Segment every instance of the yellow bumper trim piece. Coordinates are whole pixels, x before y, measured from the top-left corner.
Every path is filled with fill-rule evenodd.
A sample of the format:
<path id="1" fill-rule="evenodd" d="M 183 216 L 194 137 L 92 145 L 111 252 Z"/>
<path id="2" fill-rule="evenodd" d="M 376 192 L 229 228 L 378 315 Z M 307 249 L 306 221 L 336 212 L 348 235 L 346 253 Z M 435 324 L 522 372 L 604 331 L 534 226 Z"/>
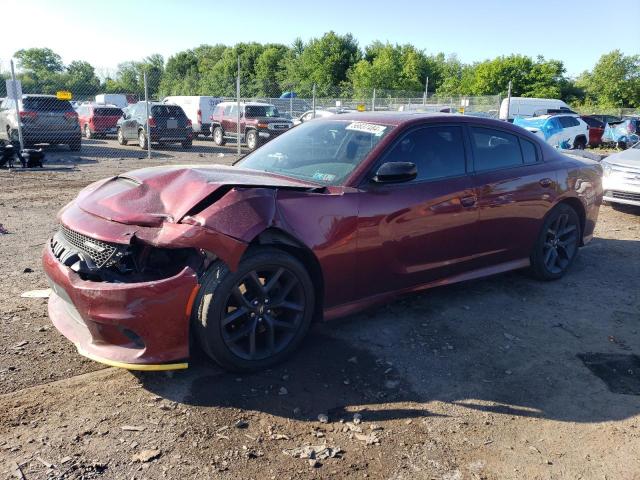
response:
<path id="1" fill-rule="evenodd" d="M 121 362 L 107 359 L 97 356 L 87 352 L 80 347 L 76 345 L 79 354 L 94 361 L 114 367 L 122 368 L 130 370 L 147 371 L 161 371 L 185 369 L 189 368 L 187 362 L 182 363 L 160 364 L 137 364 Z"/>

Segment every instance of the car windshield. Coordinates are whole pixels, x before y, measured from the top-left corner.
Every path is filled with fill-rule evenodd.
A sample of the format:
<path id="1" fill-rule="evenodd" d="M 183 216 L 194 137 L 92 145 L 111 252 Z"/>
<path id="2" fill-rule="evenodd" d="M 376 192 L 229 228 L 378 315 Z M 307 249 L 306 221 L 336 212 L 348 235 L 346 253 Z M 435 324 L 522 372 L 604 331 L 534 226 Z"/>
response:
<path id="1" fill-rule="evenodd" d="M 245 116 L 249 118 L 262 117 L 279 117 L 279 113 L 277 109 L 273 106 L 269 105 L 247 105 L 245 108 Z"/>
<path id="2" fill-rule="evenodd" d="M 384 137 L 392 130 L 392 126 L 361 121 L 329 120 L 321 121 L 304 123 L 263 146 L 240 161 L 237 165 L 246 168 L 274 173 L 327 185 L 340 185 Z"/>

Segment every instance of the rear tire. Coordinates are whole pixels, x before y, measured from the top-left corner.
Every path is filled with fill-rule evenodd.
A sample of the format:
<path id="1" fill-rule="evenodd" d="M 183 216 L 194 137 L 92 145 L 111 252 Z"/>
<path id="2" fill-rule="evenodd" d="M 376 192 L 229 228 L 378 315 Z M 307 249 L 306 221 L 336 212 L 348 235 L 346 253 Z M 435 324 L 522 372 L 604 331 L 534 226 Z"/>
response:
<path id="1" fill-rule="evenodd" d="M 68 144 L 71 151 L 77 151 L 81 150 L 81 140 L 79 139 L 75 141 L 72 141 Z"/>
<path id="2" fill-rule="evenodd" d="M 192 321 L 195 335 L 205 353 L 213 360 L 227 370 L 241 372 L 262 370 L 282 361 L 298 347 L 308 330 L 312 320 L 315 300 L 313 283 L 303 264 L 293 256 L 274 248 L 256 248 L 248 251 L 236 271 L 232 272 L 222 261 L 215 262 L 206 273 L 196 299 Z"/>
<path id="3" fill-rule="evenodd" d="M 183 149 L 191 149 L 193 144 L 192 140 L 188 140 L 180 143 Z"/>
<path id="4" fill-rule="evenodd" d="M 128 142 L 127 141 L 121 128 L 118 128 L 117 131 L 117 138 L 118 144 L 123 145 L 127 145 Z"/>
<path id="5" fill-rule="evenodd" d="M 581 137 L 579 137 L 574 140 L 574 149 L 584 150 L 586 147 L 587 142 L 585 138 Z"/>
<path id="6" fill-rule="evenodd" d="M 561 203 L 551 210 L 544 222 L 530 258 L 531 262 L 531 271 L 533 276 L 541 280 L 555 280 L 560 278 L 566 273 L 573 263 L 578 252 L 580 241 L 582 235 L 579 216 L 573 208 L 566 204 Z"/>
<path id="7" fill-rule="evenodd" d="M 219 146 L 224 146 L 226 142 L 225 138 L 224 137 L 224 132 L 220 126 L 214 128 L 213 135 L 214 143 Z"/>

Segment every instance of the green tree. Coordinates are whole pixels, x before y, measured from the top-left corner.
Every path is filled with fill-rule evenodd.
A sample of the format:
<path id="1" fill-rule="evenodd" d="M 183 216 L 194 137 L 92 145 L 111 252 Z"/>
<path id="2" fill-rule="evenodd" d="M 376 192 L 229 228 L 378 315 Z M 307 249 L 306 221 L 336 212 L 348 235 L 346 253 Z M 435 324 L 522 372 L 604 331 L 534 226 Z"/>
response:
<path id="1" fill-rule="evenodd" d="M 17 61 L 17 66 L 24 71 L 35 74 L 48 73 L 62 73 L 64 69 L 64 65 L 60 56 L 52 50 L 48 48 L 19 49 L 14 55 Z"/>
<path id="2" fill-rule="evenodd" d="M 358 44 L 351 34 L 339 35 L 331 30 L 318 39 L 314 38 L 306 44 L 300 53 L 296 52 L 285 59 L 284 69 L 290 86 L 296 90 L 298 94 L 309 95 L 315 83 L 317 86 L 319 95 L 324 96 L 336 95 L 335 87 L 347 83 L 347 71 L 360 60 L 361 54 Z"/>
<path id="3" fill-rule="evenodd" d="M 640 55 L 625 56 L 619 49 L 611 52 L 601 56 L 591 72 L 585 72 L 576 80 L 576 85 L 584 89 L 588 102 L 598 104 L 605 107 L 640 107 Z"/>
<path id="4" fill-rule="evenodd" d="M 73 96 L 77 98 L 94 96 L 100 89 L 100 81 L 96 76 L 94 67 L 86 61 L 73 61 L 67 66 L 64 78 L 64 82 L 66 89 L 72 92 Z"/>

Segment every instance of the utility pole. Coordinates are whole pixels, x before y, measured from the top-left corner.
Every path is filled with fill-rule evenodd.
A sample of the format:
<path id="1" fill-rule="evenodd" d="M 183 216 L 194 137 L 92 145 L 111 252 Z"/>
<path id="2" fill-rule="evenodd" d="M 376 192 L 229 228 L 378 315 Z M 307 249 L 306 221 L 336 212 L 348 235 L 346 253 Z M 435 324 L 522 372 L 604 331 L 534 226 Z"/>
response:
<path id="1" fill-rule="evenodd" d="M 511 96 L 512 86 L 512 82 L 510 79 L 508 86 L 507 108 L 507 112 L 505 120 L 508 121 L 510 116 L 510 108 Z"/>
<path id="2" fill-rule="evenodd" d="M 424 97 L 425 101 L 424 100 L 424 105 L 426 105 L 428 98 L 428 92 L 429 78 L 427 75 L 425 83 L 425 93 Z"/>
<path id="3" fill-rule="evenodd" d="M 147 119 L 146 124 L 147 148 L 147 153 L 148 159 L 151 159 L 151 140 L 149 120 L 150 113 L 149 109 L 148 88 L 147 79 L 147 75 L 146 70 L 143 74 L 144 88 L 145 99 L 146 119 Z"/>
<path id="4" fill-rule="evenodd" d="M 236 84 L 237 106 L 237 154 L 239 158 L 241 154 L 241 114 L 240 91 L 240 56 L 238 56 L 237 61 L 237 80 Z"/>

